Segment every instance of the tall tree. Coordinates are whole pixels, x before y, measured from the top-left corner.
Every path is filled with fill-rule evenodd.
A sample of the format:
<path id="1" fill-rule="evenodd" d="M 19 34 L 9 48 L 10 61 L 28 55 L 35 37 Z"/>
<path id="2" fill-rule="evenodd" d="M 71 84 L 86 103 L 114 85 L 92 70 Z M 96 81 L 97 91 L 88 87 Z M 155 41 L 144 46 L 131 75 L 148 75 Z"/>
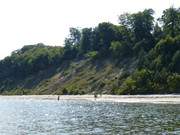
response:
<path id="1" fill-rule="evenodd" d="M 100 23 L 96 29 L 95 27 L 94 33 L 95 31 L 94 35 L 95 33 L 94 39 L 94 43 L 92 44 L 96 45 L 96 50 L 100 52 L 102 55 L 106 55 L 108 54 L 107 51 L 108 51 L 112 41 L 115 40 L 116 40 L 116 33 L 115 26 L 113 24 L 104 22 L 102 23 Z"/>
<path id="2" fill-rule="evenodd" d="M 92 28 L 86 28 L 82 29 L 82 36 L 80 44 L 80 52 L 82 53 L 86 53 L 88 51 L 92 50 Z"/>
<path id="3" fill-rule="evenodd" d="M 81 34 L 80 30 L 79 30 L 76 28 L 70 28 L 70 33 L 68 38 L 65 38 L 64 45 L 65 46 L 64 49 L 64 59 L 70 59 L 75 58 L 78 52 L 78 48 L 80 44 Z"/>
<path id="4" fill-rule="evenodd" d="M 70 28 L 69 33 L 70 31 L 69 37 L 65 39 L 65 47 L 67 45 L 68 46 L 72 46 L 79 45 L 81 37 L 81 34 L 80 30 L 79 30 L 76 28 Z"/>
<path id="5" fill-rule="evenodd" d="M 154 40 L 152 34 L 153 27 L 154 21 L 154 16 L 153 18 L 154 11 L 151 9 L 145 9 L 144 11 L 132 14 L 130 14 L 126 13 L 120 16 L 119 17 L 119 23 L 127 28 L 132 32 L 134 36 L 133 37 L 135 44 L 137 43 L 139 49 L 139 44 L 143 43 L 142 41 L 146 40 L 146 43 L 141 45 L 145 50 L 148 50 L 153 47 L 154 43 Z"/>
<path id="6" fill-rule="evenodd" d="M 133 14 L 132 15 L 131 20 L 132 24 L 132 28 L 134 32 L 136 40 L 139 41 L 141 41 L 143 39 L 147 39 L 152 38 L 151 30 L 152 32 L 153 28 L 154 16 L 153 18 L 154 11 L 151 9 L 147 9 L 142 12 L 140 12 Z"/>
<path id="7" fill-rule="evenodd" d="M 132 18 L 131 14 L 127 13 L 123 13 L 125 14 L 121 14 L 118 19 L 119 19 L 119 24 L 127 27 L 127 28 L 131 28 L 132 27 L 131 22 L 132 24 L 131 20 Z"/>
<path id="8" fill-rule="evenodd" d="M 161 16 L 160 20 L 163 26 L 163 29 L 166 34 L 171 36 L 173 37 L 177 36 L 175 35 L 180 33 L 180 9 L 177 9 L 173 7 L 170 8 L 163 11 L 163 13 L 162 18 Z"/>
<path id="9" fill-rule="evenodd" d="M 159 23 L 156 23 L 153 30 L 153 36 L 155 40 L 156 44 L 163 36 L 163 33 L 162 28 L 157 24 Z"/>

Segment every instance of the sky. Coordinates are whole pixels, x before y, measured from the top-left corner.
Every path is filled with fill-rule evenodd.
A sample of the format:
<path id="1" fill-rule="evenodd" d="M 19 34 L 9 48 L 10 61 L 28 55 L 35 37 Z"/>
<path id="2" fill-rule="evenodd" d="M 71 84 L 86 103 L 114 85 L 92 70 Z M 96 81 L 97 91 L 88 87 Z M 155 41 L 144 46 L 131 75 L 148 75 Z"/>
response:
<path id="1" fill-rule="evenodd" d="M 98 23 L 103 22 L 111 22 L 117 24 L 119 15 L 126 12 L 133 13 L 143 10 L 147 8 L 151 8 L 155 10 L 156 14 L 155 15 L 156 17 L 161 15 L 163 10 L 170 7 L 172 4 L 175 7 L 180 7 L 180 0 L 0 0 L 0 60 L 7 56 L 11 54 L 12 51 L 19 49 L 23 46 L 32 44 L 41 43 L 48 45 L 62 46 L 63 44 L 64 38 L 68 36 L 69 28 L 72 27 L 82 28 L 85 27 L 95 27 Z"/>

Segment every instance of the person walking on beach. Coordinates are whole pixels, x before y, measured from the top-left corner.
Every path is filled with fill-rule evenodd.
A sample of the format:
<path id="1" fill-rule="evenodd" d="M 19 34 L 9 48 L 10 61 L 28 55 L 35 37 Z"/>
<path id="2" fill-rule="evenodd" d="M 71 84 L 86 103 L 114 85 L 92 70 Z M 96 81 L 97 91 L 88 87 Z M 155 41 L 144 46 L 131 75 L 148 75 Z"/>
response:
<path id="1" fill-rule="evenodd" d="M 97 93 L 94 93 L 94 95 L 95 101 L 98 96 Z"/>

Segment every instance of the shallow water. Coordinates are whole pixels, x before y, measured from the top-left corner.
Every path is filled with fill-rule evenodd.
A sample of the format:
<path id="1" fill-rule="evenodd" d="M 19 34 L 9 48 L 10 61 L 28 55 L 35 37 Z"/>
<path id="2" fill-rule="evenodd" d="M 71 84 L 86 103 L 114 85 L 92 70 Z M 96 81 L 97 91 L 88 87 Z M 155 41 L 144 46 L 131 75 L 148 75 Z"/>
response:
<path id="1" fill-rule="evenodd" d="M 180 134 L 180 104 L 157 104 L 123 103 L 101 102 L 85 101 L 81 100 L 61 101 L 49 100 L 7 99 L 0 99 L 0 135 L 66 135 L 100 135 L 133 134 L 142 135 L 147 134 L 160 134 L 164 135 L 168 134 Z"/>

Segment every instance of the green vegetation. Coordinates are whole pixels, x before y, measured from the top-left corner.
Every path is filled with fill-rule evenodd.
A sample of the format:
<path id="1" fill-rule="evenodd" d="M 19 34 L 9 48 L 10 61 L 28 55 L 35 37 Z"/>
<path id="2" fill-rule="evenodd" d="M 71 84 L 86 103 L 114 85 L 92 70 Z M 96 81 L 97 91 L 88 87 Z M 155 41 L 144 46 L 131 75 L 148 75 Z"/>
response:
<path id="1" fill-rule="evenodd" d="M 119 16 L 119 25 L 115 25 L 107 22 L 100 23 L 96 28 L 86 28 L 80 29 L 74 28 L 70 28 L 70 34 L 65 40 L 64 47 L 58 47 L 46 46 L 41 43 L 34 45 L 25 46 L 21 49 L 13 52 L 10 56 L 0 61 L 0 90 L 1 94 L 79 94 L 96 93 L 119 94 L 149 94 L 180 93 L 180 10 L 172 7 L 163 12 L 163 16 L 156 21 L 153 16 L 154 12 L 152 9 L 146 9 L 143 11 L 132 14 L 126 13 Z"/>

